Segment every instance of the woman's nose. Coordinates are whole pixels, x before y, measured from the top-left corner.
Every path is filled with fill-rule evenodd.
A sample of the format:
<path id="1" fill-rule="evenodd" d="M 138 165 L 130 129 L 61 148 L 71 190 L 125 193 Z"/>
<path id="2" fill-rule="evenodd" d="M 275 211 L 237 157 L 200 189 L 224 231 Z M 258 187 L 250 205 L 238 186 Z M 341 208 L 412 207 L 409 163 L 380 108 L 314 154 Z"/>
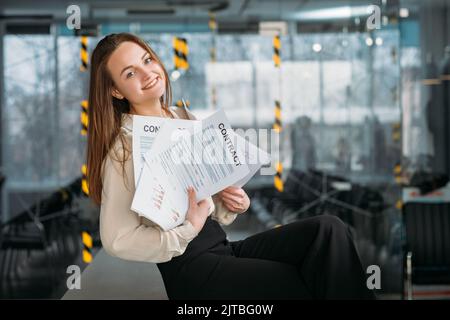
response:
<path id="1" fill-rule="evenodd" d="M 151 79 L 153 77 L 153 73 L 151 69 L 147 68 L 142 68 L 142 73 L 141 73 L 143 76 L 142 75 L 143 81 L 147 81 Z"/>

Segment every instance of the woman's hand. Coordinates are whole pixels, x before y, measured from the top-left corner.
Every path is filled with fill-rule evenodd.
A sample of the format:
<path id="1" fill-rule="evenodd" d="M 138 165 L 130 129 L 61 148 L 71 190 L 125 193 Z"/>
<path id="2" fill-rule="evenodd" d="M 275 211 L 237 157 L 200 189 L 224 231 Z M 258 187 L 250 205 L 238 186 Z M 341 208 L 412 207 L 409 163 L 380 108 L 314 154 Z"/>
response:
<path id="1" fill-rule="evenodd" d="M 250 204 L 250 200 L 248 196 L 245 191 L 241 188 L 231 186 L 218 193 L 220 198 L 227 209 L 232 212 L 239 213 L 243 213 L 248 210 Z"/>
<path id="2" fill-rule="evenodd" d="M 199 232 L 201 231 L 208 216 L 209 215 L 210 205 L 206 199 L 203 200 L 197 203 L 196 198 L 196 194 L 195 189 L 191 187 L 187 189 L 189 200 L 189 208 L 187 213 L 186 218 L 193 226 L 196 231 Z"/>

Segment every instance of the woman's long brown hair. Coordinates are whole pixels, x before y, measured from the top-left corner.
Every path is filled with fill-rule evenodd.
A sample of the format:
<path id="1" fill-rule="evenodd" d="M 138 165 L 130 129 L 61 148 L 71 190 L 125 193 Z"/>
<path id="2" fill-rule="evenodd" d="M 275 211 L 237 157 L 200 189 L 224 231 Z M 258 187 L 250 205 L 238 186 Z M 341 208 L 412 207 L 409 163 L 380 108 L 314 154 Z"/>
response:
<path id="1" fill-rule="evenodd" d="M 101 205 L 102 193 L 102 167 L 104 159 L 113 147 L 117 139 L 120 139 L 123 148 L 118 148 L 123 151 L 118 155 L 114 147 L 114 158 L 121 163 L 123 176 L 125 180 L 125 162 L 128 158 L 130 150 L 127 148 L 124 136 L 120 132 L 122 113 L 130 113 L 130 105 L 126 98 L 119 100 L 112 96 L 112 91 L 114 84 L 111 76 L 107 68 L 107 63 L 112 53 L 119 47 L 121 43 L 128 41 L 136 43 L 149 53 L 152 59 L 161 65 L 165 76 L 165 93 L 160 99 L 162 107 L 168 109 L 171 104 L 171 89 L 168 75 L 161 61 L 156 54 L 145 41 L 132 34 L 126 33 L 120 33 L 118 34 L 111 34 L 101 39 L 92 53 L 89 92 L 89 99 L 88 116 L 89 118 L 88 129 L 87 162 L 87 178 L 90 198 L 98 205 Z"/>

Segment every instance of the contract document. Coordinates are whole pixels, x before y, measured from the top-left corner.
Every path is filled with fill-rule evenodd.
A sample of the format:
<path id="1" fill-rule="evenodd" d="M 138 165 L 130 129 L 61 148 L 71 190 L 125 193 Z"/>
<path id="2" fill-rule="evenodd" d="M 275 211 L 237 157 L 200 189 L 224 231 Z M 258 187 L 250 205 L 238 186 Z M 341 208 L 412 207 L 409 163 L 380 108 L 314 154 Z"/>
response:
<path id="1" fill-rule="evenodd" d="M 155 139 L 158 135 L 161 125 L 166 121 L 171 121 L 179 127 L 184 128 L 188 126 L 193 122 L 197 122 L 197 121 L 178 119 L 172 119 L 170 120 L 159 117 L 133 115 L 133 130 L 132 143 L 135 187 L 138 185 L 139 180 L 144 163 L 144 155 L 152 146 Z"/>
<path id="2" fill-rule="evenodd" d="M 270 161 L 269 155 L 236 134 L 231 127 L 223 110 L 219 110 L 209 117 L 201 121 L 186 121 L 180 124 L 172 120 L 163 122 L 150 148 L 143 155 L 144 163 L 131 208 L 134 211 L 159 225 L 164 230 L 169 230 L 183 223 L 188 209 L 188 200 L 187 189 L 190 185 L 196 190 L 197 202 L 213 195 L 231 185 L 242 186 L 251 178 L 262 165 Z"/>

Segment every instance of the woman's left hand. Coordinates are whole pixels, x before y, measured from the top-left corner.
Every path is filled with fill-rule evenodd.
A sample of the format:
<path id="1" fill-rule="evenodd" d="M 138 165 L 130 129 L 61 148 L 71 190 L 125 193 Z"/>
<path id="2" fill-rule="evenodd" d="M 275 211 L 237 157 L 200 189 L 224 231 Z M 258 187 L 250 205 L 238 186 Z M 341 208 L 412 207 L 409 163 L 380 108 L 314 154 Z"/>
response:
<path id="1" fill-rule="evenodd" d="M 219 196 L 222 201 L 224 205 L 229 211 L 237 213 L 243 213 L 247 211 L 250 205 L 250 200 L 248 196 L 245 191 L 241 188 L 231 186 L 219 192 Z"/>

